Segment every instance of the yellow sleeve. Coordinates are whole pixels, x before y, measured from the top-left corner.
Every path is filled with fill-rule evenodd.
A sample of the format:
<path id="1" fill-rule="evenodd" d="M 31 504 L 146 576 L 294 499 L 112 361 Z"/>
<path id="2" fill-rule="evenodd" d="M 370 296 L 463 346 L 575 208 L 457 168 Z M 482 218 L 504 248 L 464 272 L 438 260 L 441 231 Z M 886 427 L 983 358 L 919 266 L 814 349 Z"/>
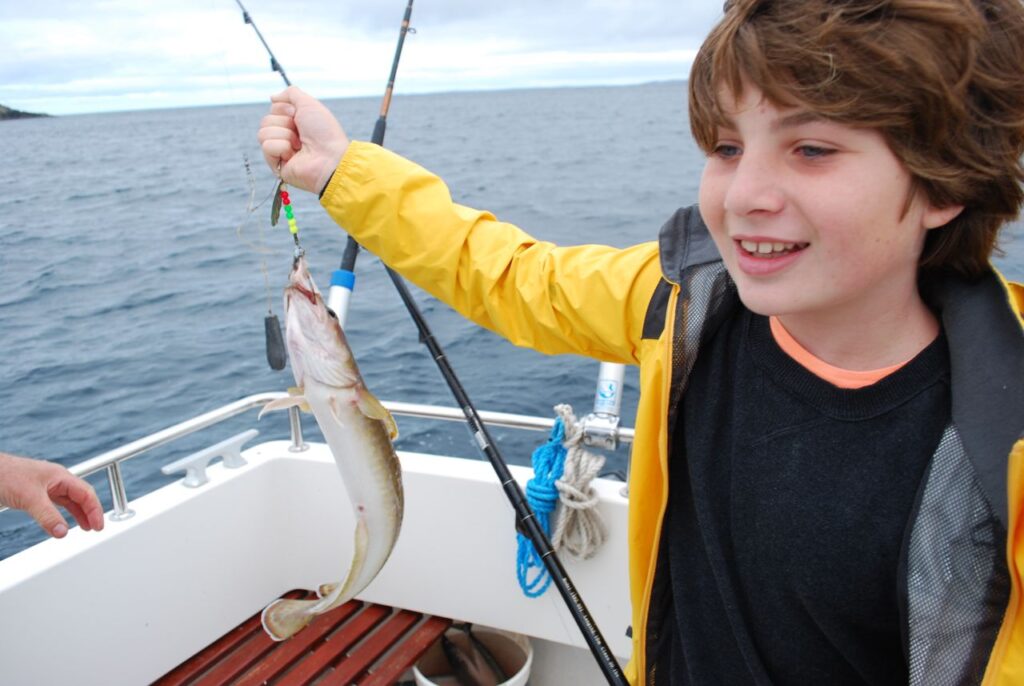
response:
<path id="1" fill-rule="evenodd" d="M 376 145 L 353 141 L 320 199 L 334 220 L 394 270 L 473 321 L 509 339 L 512 343 L 548 353 L 575 353 L 622 363 L 639 363 L 641 333 L 648 304 L 661 276 L 657 245 L 650 241 L 624 250 L 596 245 L 561 247 L 535 239 L 513 225 L 498 221 L 493 215 L 453 203 L 448 188 L 436 175 Z"/>

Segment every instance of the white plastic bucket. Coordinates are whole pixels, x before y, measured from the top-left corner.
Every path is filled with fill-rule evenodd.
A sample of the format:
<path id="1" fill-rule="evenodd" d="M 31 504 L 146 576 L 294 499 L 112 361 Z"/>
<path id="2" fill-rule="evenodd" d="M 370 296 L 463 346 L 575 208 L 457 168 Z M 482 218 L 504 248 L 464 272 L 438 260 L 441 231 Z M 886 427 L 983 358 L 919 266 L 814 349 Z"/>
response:
<path id="1" fill-rule="evenodd" d="M 532 664 L 533 653 L 531 644 L 525 636 L 491 628 L 473 626 L 473 635 L 487 647 L 504 672 L 513 676 L 498 686 L 526 686 Z M 439 639 L 424 654 L 412 669 L 417 686 L 446 686 L 457 683 L 451 675 L 452 671 L 444 652 Z M 451 641 L 463 649 L 468 649 L 469 640 L 465 632 L 460 629 L 450 629 L 445 633 Z"/>

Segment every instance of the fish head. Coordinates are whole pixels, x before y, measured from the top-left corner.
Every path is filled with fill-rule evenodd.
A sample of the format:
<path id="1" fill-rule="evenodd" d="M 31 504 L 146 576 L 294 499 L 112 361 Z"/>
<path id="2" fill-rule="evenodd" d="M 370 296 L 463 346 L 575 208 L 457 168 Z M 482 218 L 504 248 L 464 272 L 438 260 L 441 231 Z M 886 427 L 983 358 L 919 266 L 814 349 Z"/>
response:
<path id="1" fill-rule="evenodd" d="M 310 274 L 305 257 L 300 255 L 295 260 L 284 295 L 286 330 L 286 342 L 293 371 L 297 384 L 302 388 L 310 379 L 324 385 L 347 389 L 361 381 L 350 349 L 336 315 L 326 305 Z"/>

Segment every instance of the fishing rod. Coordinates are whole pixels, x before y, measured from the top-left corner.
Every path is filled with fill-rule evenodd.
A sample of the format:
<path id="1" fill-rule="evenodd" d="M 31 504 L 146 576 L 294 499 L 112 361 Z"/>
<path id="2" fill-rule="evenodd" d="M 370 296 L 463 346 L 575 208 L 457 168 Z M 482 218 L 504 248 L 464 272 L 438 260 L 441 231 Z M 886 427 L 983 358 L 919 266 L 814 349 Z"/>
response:
<path id="1" fill-rule="evenodd" d="M 347 317 L 348 303 L 355 281 L 354 268 L 361 246 L 349 234 L 339 268 L 332 275 L 328 304 L 338 317 L 340 325 L 344 326 Z M 410 32 L 416 32 L 410 26 L 413 0 L 408 0 L 404 14 L 393 60 L 379 115 L 374 127 L 371 142 L 382 147 L 387 125 L 387 118 L 391 102 L 397 72 L 406 36 Z"/>
<path id="2" fill-rule="evenodd" d="M 515 512 L 517 528 L 534 546 L 609 684 L 616 686 L 629 686 L 625 676 L 550 542 L 529 505 L 521 488 L 511 473 L 507 464 L 412 296 L 402 277 L 385 264 L 386 270 L 418 330 L 420 339 L 426 346 L 464 414 L 475 442 L 491 464 L 507 497 Z M 373 144 L 382 145 L 386 128 L 386 121 L 405 37 L 410 30 L 409 24 L 414 0 L 408 0 L 386 90 L 372 140 Z M 358 243 L 349 236 L 340 271 L 352 274 L 359 249 Z M 340 321 L 344 321 L 344 313 L 335 311 Z M 280 66 L 271 52 L 272 65 Z M 255 26 L 246 11 L 246 22 Z M 284 79 L 284 70 L 279 70 Z"/>
<path id="3" fill-rule="evenodd" d="M 253 21 L 249 13 L 239 0 L 235 0 L 240 9 L 242 10 L 244 22 L 252 27 L 261 42 L 269 55 L 271 60 L 271 67 L 272 71 L 278 72 L 281 76 L 287 86 L 292 86 L 282 67 L 274 55 L 259 29 Z"/>

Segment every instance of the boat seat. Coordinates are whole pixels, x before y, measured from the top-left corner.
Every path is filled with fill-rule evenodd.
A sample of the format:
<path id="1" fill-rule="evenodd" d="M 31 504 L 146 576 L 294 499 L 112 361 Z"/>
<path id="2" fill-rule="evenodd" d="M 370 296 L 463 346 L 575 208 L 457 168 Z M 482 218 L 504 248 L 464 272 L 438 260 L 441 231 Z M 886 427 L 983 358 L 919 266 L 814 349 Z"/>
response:
<path id="1" fill-rule="evenodd" d="M 279 686 L 297 686 L 315 683 L 319 686 L 337 685 L 382 686 L 394 684 L 439 637 L 451 625 L 452 620 L 360 601 L 351 601 L 319 617 L 291 639 L 275 643 L 262 629 L 258 612 L 153 683 L 158 686 L 211 686 L 220 685 L 245 686 L 270 683 Z M 284 594 L 283 598 L 316 599 L 311 591 L 297 590 Z"/>

